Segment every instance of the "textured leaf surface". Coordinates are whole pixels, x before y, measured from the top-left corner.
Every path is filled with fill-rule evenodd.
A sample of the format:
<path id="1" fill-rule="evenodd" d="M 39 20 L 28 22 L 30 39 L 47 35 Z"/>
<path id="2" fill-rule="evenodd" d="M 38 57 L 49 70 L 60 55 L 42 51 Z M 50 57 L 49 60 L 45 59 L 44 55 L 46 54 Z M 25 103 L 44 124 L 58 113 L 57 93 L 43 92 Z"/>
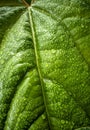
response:
<path id="1" fill-rule="evenodd" d="M 0 6 L 2 6 L 9 5 L 7 6 L 14 5 L 12 6 L 18 5 L 16 6 L 21 5 L 22 5 L 21 1 L 20 3 L 19 0 L 1 0 L 0 2 Z"/>
<path id="2" fill-rule="evenodd" d="M 90 1 L 76 0 L 77 1 L 71 0 L 44 0 L 37 0 L 34 4 L 26 10 L 22 7 L 5 7 L 6 10 L 11 9 L 12 14 L 7 12 L 8 16 L 4 14 L 5 18 L 4 19 L 0 17 L 0 23 L 2 19 L 5 23 L 6 19 L 9 26 L 9 22 L 11 26 L 1 27 L 0 31 L 1 33 L 0 37 L 1 41 L 0 58 L 0 130 L 22 130 L 26 129 L 31 130 L 72 130 L 86 127 L 90 127 Z M 18 18 L 15 11 L 18 12 Z M 12 20 L 8 20 L 10 17 Z M 12 21 L 14 17 L 15 21 Z M 4 7 L 0 7 L 0 9 Z M 23 13 L 23 9 L 25 10 Z"/>
<path id="3" fill-rule="evenodd" d="M 90 127 L 84 127 L 76 129 L 77 130 L 90 130 Z"/>
<path id="4" fill-rule="evenodd" d="M 1 43 L 1 42 L 6 31 L 10 29 L 17 20 L 24 9 L 23 7 L 16 7 L 18 6 L 14 7 L 8 6 L 9 7 L 3 6 L 1 7 L 0 8 L 0 45 Z"/>

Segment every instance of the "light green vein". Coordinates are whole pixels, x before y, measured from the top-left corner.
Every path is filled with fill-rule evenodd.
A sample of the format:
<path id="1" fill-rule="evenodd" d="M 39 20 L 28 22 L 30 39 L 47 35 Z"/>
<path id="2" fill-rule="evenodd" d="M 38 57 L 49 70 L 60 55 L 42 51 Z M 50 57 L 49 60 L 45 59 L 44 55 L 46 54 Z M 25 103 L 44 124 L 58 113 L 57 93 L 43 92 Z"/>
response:
<path id="1" fill-rule="evenodd" d="M 38 72 L 40 80 L 40 82 L 42 90 L 43 98 L 46 112 L 47 116 L 48 123 L 49 125 L 49 129 L 51 129 L 49 115 L 48 110 L 46 102 L 46 99 L 44 90 L 44 86 L 43 79 L 40 69 L 39 60 L 39 56 L 37 48 L 37 42 L 35 30 L 33 22 L 32 11 L 31 12 L 31 7 L 28 8 L 30 22 L 32 34 L 33 41 L 35 54 L 36 62 Z"/>

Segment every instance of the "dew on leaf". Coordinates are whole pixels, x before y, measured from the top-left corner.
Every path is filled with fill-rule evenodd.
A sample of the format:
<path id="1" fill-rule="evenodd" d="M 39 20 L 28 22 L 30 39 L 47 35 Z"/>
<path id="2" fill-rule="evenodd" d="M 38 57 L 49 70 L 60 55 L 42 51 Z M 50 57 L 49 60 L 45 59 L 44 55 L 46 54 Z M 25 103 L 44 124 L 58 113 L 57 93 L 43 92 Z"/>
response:
<path id="1" fill-rule="evenodd" d="M 4 60 L 1 60 L 1 64 L 4 64 Z"/>
<path id="2" fill-rule="evenodd" d="M 42 118 L 44 121 L 46 118 L 46 117 L 43 113 Z"/>

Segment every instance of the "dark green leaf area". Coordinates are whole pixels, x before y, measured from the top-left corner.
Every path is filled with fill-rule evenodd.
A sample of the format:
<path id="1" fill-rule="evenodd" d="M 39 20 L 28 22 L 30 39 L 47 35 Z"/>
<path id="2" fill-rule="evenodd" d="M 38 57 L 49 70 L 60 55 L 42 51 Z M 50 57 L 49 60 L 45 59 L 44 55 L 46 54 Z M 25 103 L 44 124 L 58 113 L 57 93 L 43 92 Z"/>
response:
<path id="1" fill-rule="evenodd" d="M 81 127 L 83 128 L 74 129 L 77 130 L 90 130 L 90 127 Z"/>
<path id="2" fill-rule="evenodd" d="M 6 31 L 10 29 L 17 20 L 21 14 L 24 8 L 22 7 L 0 7 L 0 46 L 1 44 L 2 39 L 6 32 Z"/>
<path id="3" fill-rule="evenodd" d="M 25 3 L 26 1 L 29 5 L 31 2 L 31 0 L 25 0 Z M 21 3 L 23 3 L 23 0 L 17 0 Z"/>
<path id="4" fill-rule="evenodd" d="M 17 88 L 17 86 L 21 81 L 28 71 L 34 67 L 35 65 L 35 60 L 33 59 L 34 57 L 32 41 L 30 32 L 28 32 L 28 27 L 30 31 L 29 23 L 27 17 L 27 13 L 25 13 L 14 25 L 12 29 L 8 30 L 2 42 L 2 44 L 0 52 L 0 86 L 0 95 L 2 95 L 0 98 L 0 129 L 2 129 L 4 125 L 4 121 L 6 120 L 6 116 L 9 108 L 10 108 L 10 103 L 12 99 Z"/>
<path id="5" fill-rule="evenodd" d="M 9 5 L 17 6 L 18 4 L 18 6 L 23 4 L 19 3 L 19 1 L 17 0 L 1 0 L 0 2 L 0 6 L 11 6 Z"/>

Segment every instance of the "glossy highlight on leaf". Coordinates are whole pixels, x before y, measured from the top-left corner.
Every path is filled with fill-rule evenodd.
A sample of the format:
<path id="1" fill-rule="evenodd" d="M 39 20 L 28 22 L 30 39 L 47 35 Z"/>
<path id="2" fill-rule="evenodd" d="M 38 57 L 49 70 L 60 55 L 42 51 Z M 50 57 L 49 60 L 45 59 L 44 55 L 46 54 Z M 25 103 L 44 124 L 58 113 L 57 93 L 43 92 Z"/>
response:
<path id="1" fill-rule="evenodd" d="M 5 0 L 2 2 L 0 2 L 0 63 L 0 130 L 90 130 L 90 4 L 89 0 L 40 0 L 36 0 L 28 7 L 18 1 L 14 1 L 10 0 L 8 2 Z M 20 4 L 14 4 L 18 2 Z"/>

